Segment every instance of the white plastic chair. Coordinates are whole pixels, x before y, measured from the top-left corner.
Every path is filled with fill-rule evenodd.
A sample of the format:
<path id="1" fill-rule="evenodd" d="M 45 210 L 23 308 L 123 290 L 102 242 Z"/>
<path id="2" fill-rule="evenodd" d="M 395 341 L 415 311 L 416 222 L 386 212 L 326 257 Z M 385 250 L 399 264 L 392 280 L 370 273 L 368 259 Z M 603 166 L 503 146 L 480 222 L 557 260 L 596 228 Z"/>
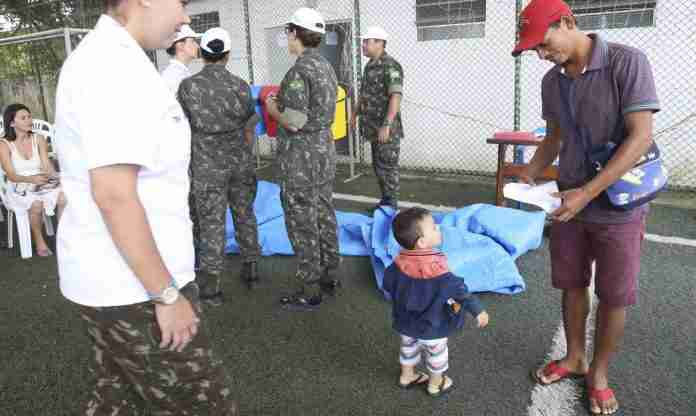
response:
<path id="1" fill-rule="evenodd" d="M 20 242 L 20 254 L 23 259 L 32 258 L 32 241 L 31 230 L 28 212 L 16 212 L 8 201 L 6 196 L 7 188 L 6 176 L 0 167 L 0 203 L 5 206 L 8 213 L 7 218 L 7 226 L 8 248 L 14 248 L 14 236 L 13 217 L 17 225 L 19 244 Z M 35 120 L 33 122 L 33 128 L 36 134 L 44 135 L 49 143 L 53 133 L 53 129 L 50 124 L 42 120 Z M 52 221 L 44 211 L 43 216 L 43 222 L 48 236 L 53 236 L 55 232 Z M 3 121 L 0 119 L 0 137 L 4 136 L 3 127 Z M 4 220 L 1 209 L 0 211 L 0 221 Z"/>

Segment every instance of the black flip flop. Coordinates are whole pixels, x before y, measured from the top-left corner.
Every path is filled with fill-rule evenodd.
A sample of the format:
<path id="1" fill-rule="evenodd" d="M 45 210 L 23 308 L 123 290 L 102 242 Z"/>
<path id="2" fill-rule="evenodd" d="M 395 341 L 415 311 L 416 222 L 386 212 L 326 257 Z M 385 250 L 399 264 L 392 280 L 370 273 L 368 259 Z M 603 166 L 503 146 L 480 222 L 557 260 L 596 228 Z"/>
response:
<path id="1" fill-rule="evenodd" d="M 445 388 L 446 381 L 448 377 L 447 376 L 443 376 L 442 381 L 440 384 L 436 393 L 431 393 L 430 390 L 426 390 L 428 394 L 429 395 L 434 398 L 441 397 L 453 390 L 455 386 L 453 379 L 449 387 Z"/>
<path id="2" fill-rule="evenodd" d="M 398 386 L 402 389 L 410 389 L 414 387 L 420 386 L 427 385 L 427 381 L 429 380 L 429 376 L 425 373 L 419 372 L 417 378 L 406 384 L 401 384 L 399 381 Z"/>

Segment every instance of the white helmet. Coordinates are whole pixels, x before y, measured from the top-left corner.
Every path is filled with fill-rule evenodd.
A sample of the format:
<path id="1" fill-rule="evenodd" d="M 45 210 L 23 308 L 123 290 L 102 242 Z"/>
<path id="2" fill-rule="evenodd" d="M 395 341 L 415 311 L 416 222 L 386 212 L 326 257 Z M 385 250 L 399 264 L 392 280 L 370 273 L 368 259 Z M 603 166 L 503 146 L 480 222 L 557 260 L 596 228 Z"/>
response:
<path id="1" fill-rule="evenodd" d="M 378 26 L 371 26 L 367 28 L 367 29 L 364 35 L 361 36 L 362 39 L 371 39 L 382 40 L 386 41 L 389 35 L 384 29 Z"/>
<path id="2" fill-rule="evenodd" d="M 174 39 L 172 43 L 172 44 L 177 42 L 183 39 L 190 38 L 200 38 L 202 35 L 195 32 L 193 30 L 190 26 L 185 24 L 180 27 L 179 31 L 176 32 Z"/>
<path id="3" fill-rule="evenodd" d="M 325 34 L 325 22 L 322 16 L 315 9 L 304 7 L 297 10 L 291 17 L 289 23 L 320 34 Z"/>

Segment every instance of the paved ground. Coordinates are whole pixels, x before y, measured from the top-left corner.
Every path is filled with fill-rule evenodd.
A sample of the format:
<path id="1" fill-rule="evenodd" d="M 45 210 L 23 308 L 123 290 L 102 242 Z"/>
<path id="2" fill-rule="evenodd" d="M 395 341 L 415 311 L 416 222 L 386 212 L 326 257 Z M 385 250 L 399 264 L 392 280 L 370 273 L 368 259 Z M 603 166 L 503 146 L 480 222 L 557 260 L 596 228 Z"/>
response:
<path id="1" fill-rule="evenodd" d="M 527 292 L 513 297 L 485 294 L 481 296 L 493 320 L 486 330 L 469 328 L 451 339 L 451 375 L 459 387 L 447 398 L 432 401 L 423 391 L 402 391 L 395 386 L 398 374 L 397 339 L 390 328 L 389 307 L 376 290 L 367 258 L 345 258 L 341 272 L 346 285 L 342 295 L 315 313 L 287 314 L 276 308 L 275 299 L 283 290 L 294 264 L 291 257 L 265 258 L 260 267 L 266 283 L 251 294 L 238 282 L 239 259 L 229 257 L 226 290 L 229 300 L 224 306 L 207 311 L 206 320 L 214 335 L 216 351 L 223 357 L 243 415 L 552 415 L 530 410 L 534 386 L 528 371 L 541 363 L 549 353 L 560 319 L 559 294 L 550 287 L 547 244 L 543 248 L 522 257 L 517 263 L 528 284 Z M 85 367 L 90 355 L 85 334 L 73 307 L 58 293 L 55 258 L 21 261 L 16 251 L 0 250 L 0 290 L 5 299 L 0 305 L 0 415 L 76 415 L 92 384 Z M 696 290 L 696 247 L 645 243 L 639 305 L 631 309 L 623 351 L 612 366 L 613 381 L 625 415 L 696 415 L 696 325 L 693 313 Z M 437 205 L 458 206 L 491 200 L 494 192 L 489 182 L 457 183 L 417 179 L 404 181 L 404 199 Z M 696 239 L 695 210 L 656 205 L 650 214 L 649 233 Z M 337 193 L 376 196 L 374 180 L 368 176 L 346 185 L 338 183 Z M 569 414 L 587 415 L 581 385 L 566 386 L 581 397 L 553 396 L 570 404 Z M 366 205 L 338 200 L 336 204 L 341 210 L 364 210 Z M 3 222 L 0 239 L 5 239 Z"/>

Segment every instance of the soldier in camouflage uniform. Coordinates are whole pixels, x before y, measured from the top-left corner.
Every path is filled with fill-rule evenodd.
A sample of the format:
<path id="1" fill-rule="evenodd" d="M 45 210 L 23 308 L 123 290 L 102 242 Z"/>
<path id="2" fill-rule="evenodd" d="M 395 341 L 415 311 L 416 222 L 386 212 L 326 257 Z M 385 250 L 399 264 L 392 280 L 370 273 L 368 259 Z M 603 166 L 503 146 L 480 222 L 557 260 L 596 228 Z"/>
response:
<path id="1" fill-rule="evenodd" d="M 271 97 L 266 102 L 267 111 L 280 125 L 278 150 L 281 196 L 288 235 L 300 263 L 293 284 L 294 294 L 281 298 L 281 303 L 291 309 L 312 309 L 318 307 L 322 300 L 322 292 L 332 294 L 339 285 L 335 272 L 340 262 L 338 250 L 337 227 L 332 198 L 336 159 L 334 140 L 331 129 L 335 111 L 337 88 L 337 79 L 331 64 L 316 50 L 325 32 L 323 18 L 313 9 L 301 8 L 292 17 L 286 28 L 290 53 L 299 57 L 283 79 L 278 97 Z"/>
<path id="2" fill-rule="evenodd" d="M 369 27 L 363 39 L 363 53 L 370 58 L 364 70 L 358 104 L 354 109 L 351 124 L 355 128 L 357 116 L 361 118 L 361 136 L 370 142 L 373 166 L 382 194 L 381 200 L 375 209 L 382 205 L 397 207 L 399 188 L 399 165 L 400 143 L 403 138 L 403 130 L 400 111 L 403 83 L 403 71 L 401 65 L 385 51 L 388 34 L 380 27 Z"/>
<path id="3" fill-rule="evenodd" d="M 189 120 L 192 131 L 192 153 L 191 164 L 192 186 L 200 230 L 200 270 L 196 277 L 201 288 L 201 300 L 216 306 L 222 302 L 221 278 L 224 268 L 226 210 L 229 203 L 235 226 L 235 234 L 243 260 L 242 279 L 251 287 L 258 281 L 257 262 L 260 255 L 256 218 L 252 207 L 256 195 L 257 183 L 253 161 L 252 146 L 255 125 L 259 121 L 249 86 L 246 82 L 230 73 L 225 66 L 229 58 L 230 38 L 226 31 L 214 27 L 205 33 L 201 42 L 201 50 L 205 65 L 199 73 L 183 81 L 178 92 L 178 98 Z"/>

